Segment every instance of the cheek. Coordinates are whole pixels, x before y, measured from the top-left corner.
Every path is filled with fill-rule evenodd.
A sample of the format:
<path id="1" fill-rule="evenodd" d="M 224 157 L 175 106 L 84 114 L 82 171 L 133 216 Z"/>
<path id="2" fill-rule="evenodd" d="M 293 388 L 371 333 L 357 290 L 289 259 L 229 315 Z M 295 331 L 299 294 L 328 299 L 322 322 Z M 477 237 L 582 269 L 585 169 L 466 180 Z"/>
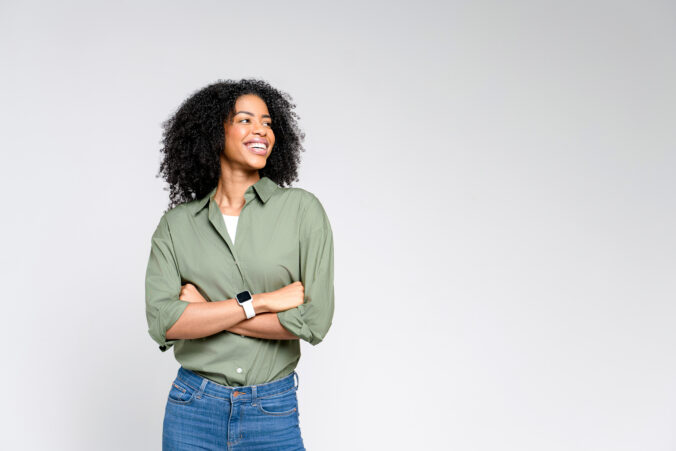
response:
<path id="1" fill-rule="evenodd" d="M 225 136 L 225 140 L 228 145 L 235 146 L 240 145 L 242 141 L 246 135 L 246 131 L 236 127 L 232 127 L 226 131 Z"/>

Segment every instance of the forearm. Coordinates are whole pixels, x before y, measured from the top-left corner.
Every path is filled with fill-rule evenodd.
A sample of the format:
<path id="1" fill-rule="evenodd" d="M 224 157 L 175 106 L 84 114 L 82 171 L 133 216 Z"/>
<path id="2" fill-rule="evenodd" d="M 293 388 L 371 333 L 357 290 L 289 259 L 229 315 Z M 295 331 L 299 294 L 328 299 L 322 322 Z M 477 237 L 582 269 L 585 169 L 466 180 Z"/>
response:
<path id="1" fill-rule="evenodd" d="M 179 318 L 166 333 L 166 339 L 192 339 L 206 337 L 230 328 L 246 320 L 246 314 L 235 298 L 217 302 L 191 302 L 185 309 Z M 268 311 L 266 306 L 261 296 L 253 295 L 253 307 L 257 315 Z"/>
<path id="2" fill-rule="evenodd" d="M 280 323 L 276 313 L 272 312 L 259 315 L 258 314 L 254 317 L 240 322 L 226 329 L 231 332 L 252 337 L 274 340 L 289 340 L 300 339 L 285 328 Z"/>

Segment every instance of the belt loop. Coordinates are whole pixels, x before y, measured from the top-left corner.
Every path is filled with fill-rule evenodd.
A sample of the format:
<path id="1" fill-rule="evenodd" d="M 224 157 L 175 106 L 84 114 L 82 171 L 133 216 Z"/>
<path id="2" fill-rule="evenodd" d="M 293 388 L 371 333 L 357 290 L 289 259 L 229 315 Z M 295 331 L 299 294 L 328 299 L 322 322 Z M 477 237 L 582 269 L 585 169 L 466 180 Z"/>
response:
<path id="1" fill-rule="evenodd" d="M 297 372 L 295 370 L 294 372 L 295 384 L 295 388 L 298 389 L 299 383 L 299 376 Z"/>
<path id="2" fill-rule="evenodd" d="M 252 385 L 251 389 L 252 393 L 252 406 L 256 406 L 257 404 L 257 387 L 256 385 Z"/>
<path id="3" fill-rule="evenodd" d="M 196 394 L 196 398 L 199 399 L 201 399 L 202 394 L 203 394 L 208 383 L 208 379 L 204 378 L 201 384 L 201 385 Z"/>

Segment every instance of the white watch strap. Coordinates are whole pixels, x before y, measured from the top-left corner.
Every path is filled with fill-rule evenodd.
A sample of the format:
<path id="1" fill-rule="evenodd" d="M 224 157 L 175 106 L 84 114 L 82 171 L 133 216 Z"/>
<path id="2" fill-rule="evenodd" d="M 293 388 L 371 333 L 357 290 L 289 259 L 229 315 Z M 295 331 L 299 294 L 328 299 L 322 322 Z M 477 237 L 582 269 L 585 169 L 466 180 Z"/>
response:
<path id="1" fill-rule="evenodd" d="M 256 314 L 254 309 L 252 300 L 250 300 L 240 304 L 244 309 L 247 319 L 254 317 Z"/>

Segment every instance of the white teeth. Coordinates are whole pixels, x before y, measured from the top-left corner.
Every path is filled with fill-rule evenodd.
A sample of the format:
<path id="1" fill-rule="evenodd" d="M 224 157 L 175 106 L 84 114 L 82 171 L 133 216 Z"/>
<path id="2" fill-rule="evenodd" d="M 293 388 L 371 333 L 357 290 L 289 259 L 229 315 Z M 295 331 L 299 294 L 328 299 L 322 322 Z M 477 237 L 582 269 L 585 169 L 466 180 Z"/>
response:
<path id="1" fill-rule="evenodd" d="M 265 144 L 261 143 L 254 143 L 256 142 L 247 144 L 248 147 L 255 148 L 266 149 L 267 146 Z"/>

